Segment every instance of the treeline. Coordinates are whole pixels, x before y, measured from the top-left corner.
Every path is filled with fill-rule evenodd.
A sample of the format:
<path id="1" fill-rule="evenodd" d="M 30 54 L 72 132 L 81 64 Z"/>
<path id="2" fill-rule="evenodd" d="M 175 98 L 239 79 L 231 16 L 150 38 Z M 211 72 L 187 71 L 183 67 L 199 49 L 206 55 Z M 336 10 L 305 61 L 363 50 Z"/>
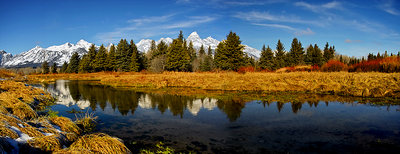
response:
<path id="1" fill-rule="evenodd" d="M 258 70 L 269 71 L 273 71 L 285 67 L 292 67 L 302 65 L 310 65 L 318 69 L 332 59 L 334 59 L 347 65 L 357 64 L 365 60 L 364 59 L 350 58 L 346 56 L 336 54 L 335 46 L 330 46 L 327 42 L 322 50 L 317 44 L 310 44 L 305 50 L 298 38 L 294 38 L 289 51 L 286 51 L 284 46 L 279 39 L 274 52 L 269 46 L 263 46 L 261 52 L 260 58 L 257 60 L 243 52 L 245 46 L 241 44 L 240 37 L 232 31 L 227 35 L 226 40 L 221 41 L 214 52 L 209 46 L 207 49 L 202 45 L 199 50 L 194 49 L 192 41 L 187 42 L 184 38 L 181 30 L 179 36 L 169 45 L 162 41 L 158 44 L 153 40 L 148 52 L 144 53 L 138 50 L 132 39 L 128 44 L 127 39 L 121 39 L 117 46 L 112 45 L 108 50 L 102 44 L 97 50 L 94 44 L 90 47 L 88 53 L 81 57 L 75 52 L 70 59 L 69 63 L 65 62 L 59 70 L 63 73 L 88 73 L 106 71 L 131 72 L 138 72 L 143 70 L 147 70 L 152 72 L 173 71 L 182 71 L 189 72 L 221 70 L 239 71 L 248 68 L 252 71 Z M 57 67 L 54 63 L 50 70 L 47 61 L 42 64 L 43 73 L 57 73 Z M 378 54 L 376 56 L 372 54 L 368 55 L 368 59 L 378 59 L 382 57 Z M 386 52 L 383 58 L 388 56 Z"/>

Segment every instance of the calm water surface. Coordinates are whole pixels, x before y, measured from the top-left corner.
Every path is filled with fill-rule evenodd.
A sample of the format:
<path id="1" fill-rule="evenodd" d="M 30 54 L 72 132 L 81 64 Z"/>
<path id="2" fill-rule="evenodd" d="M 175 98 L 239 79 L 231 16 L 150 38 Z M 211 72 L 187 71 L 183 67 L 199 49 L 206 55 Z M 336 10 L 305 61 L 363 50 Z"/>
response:
<path id="1" fill-rule="evenodd" d="M 97 85 L 82 81 L 70 81 L 60 80 L 53 84 L 44 86 L 44 88 L 58 98 L 57 105 L 52 106 L 53 110 L 59 111 L 60 115 L 74 119 L 75 115 L 69 111 L 74 110 L 87 112 L 94 112 L 99 121 L 98 132 L 103 132 L 121 138 L 132 151 L 137 151 L 141 148 L 154 144 L 161 141 L 167 145 L 179 151 L 192 151 L 200 153 L 327 153 L 395 153 L 400 151 L 400 106 L 377 106 L 368 104 L 331 102 L 280 103 L 274 102 L 268 103 L 257 101 L 243 102 L 236 98 L 220 100 L 213 98 L 207 98 L 199 99 L 194 97 L 143 93 Z"/>

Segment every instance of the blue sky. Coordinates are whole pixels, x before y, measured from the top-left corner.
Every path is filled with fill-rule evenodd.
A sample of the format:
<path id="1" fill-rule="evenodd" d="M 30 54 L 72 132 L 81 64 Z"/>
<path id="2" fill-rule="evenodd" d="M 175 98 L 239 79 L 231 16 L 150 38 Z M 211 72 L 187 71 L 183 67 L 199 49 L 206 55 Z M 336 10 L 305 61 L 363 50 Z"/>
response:
<path id="1" fill-rule="evenodd" d="M 397 53 L 400 49 L 400 2 L 395 0 L 348 1 L 332 0 L 255 0 L 245 1 L 237 0 L 233 1 L 215 0 L 163 0 L 131 1 L 73 0 L 0 0 L 0 49 L 15 54 L 28 50 L 37 45 L 44 47 L 62 44 L 66 42 L 76 43 L 79 39 L 84 39 L 97 45 L 102 44 L 117 43 L 122 38 L 133 39 L 136 43 L 142 39 L 147 38 L 157 40 L 162 37 L 169 37 L 176 38 L 181 29 L 186 37 L 195 30 L 203 38 L 210 36 L 219 40 L 224 39 L 231 30 L 239 35 L 243 43 L 253 47 L 259 49 L 265 44 L 275 48 L 278 38 L 284 43 L 286 50 L 290 50 L 290 44 L 293 38 L 297 37 L 304 46 L 317 43 L 322 49 L 327 41 L 336 47 L 338 53 L 354 56 L 365 56 L 371 52 L 375 53 L 387 51 Z"/>

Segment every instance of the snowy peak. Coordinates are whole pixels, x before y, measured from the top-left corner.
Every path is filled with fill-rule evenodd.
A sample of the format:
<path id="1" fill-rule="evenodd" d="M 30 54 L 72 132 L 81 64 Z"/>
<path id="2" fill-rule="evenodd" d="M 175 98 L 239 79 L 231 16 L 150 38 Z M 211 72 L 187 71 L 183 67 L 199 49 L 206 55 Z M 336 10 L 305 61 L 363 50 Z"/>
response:
<path id="1" fill-rule="evenodd" d="M 201 40 L 201 39 L 197 32 L 196 31 L 192 32 L 188 37 L 187 40 Z"/>

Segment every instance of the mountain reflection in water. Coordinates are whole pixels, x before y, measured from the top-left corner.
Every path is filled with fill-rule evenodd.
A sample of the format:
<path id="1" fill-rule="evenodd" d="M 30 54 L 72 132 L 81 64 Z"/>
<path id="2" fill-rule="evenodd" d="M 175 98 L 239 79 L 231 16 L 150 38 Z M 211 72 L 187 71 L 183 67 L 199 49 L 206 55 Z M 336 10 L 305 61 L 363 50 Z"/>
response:
<path id="1" fill-rule="evenodd" d="M 118 89 L 101 85 L 86 81 L 72 81 L 58 80 L 57 83 L 41 86 L 58 98 L 57 103 L 51 109 L 61 112 L 58 114 L 75 119 L 75 114 L 68 113 L 69 110 L 81 109 L 95 111 L 95 115 L 99 117 L 98 131 L 122 138 L 130 149 L 137 153 L 140 149 L 149 145 L 153 145 L 160 141 L 180 152 L 215 153 L 351 153 L 378 153 L 391 153 L 397 151 L 400 147 L 400 114 L 398 105 L 380 105 L 363 104 L 348 98 L 342 98 L 344 103 L 337 102 L 333 98 L 328 101 L 321 101 L 312 96 L 303 96 L 308 99 L 304 101 L 294 99 L 289 103 L 282 101 L 274 101 L 268 102 L 256 101 L 246 102 L 241 95 L 230 95 L 222 99 L 208 98 L 199 99 L 195 97 L 174 95 L 146 93 L 136 92 L 132 90 Z"/>

